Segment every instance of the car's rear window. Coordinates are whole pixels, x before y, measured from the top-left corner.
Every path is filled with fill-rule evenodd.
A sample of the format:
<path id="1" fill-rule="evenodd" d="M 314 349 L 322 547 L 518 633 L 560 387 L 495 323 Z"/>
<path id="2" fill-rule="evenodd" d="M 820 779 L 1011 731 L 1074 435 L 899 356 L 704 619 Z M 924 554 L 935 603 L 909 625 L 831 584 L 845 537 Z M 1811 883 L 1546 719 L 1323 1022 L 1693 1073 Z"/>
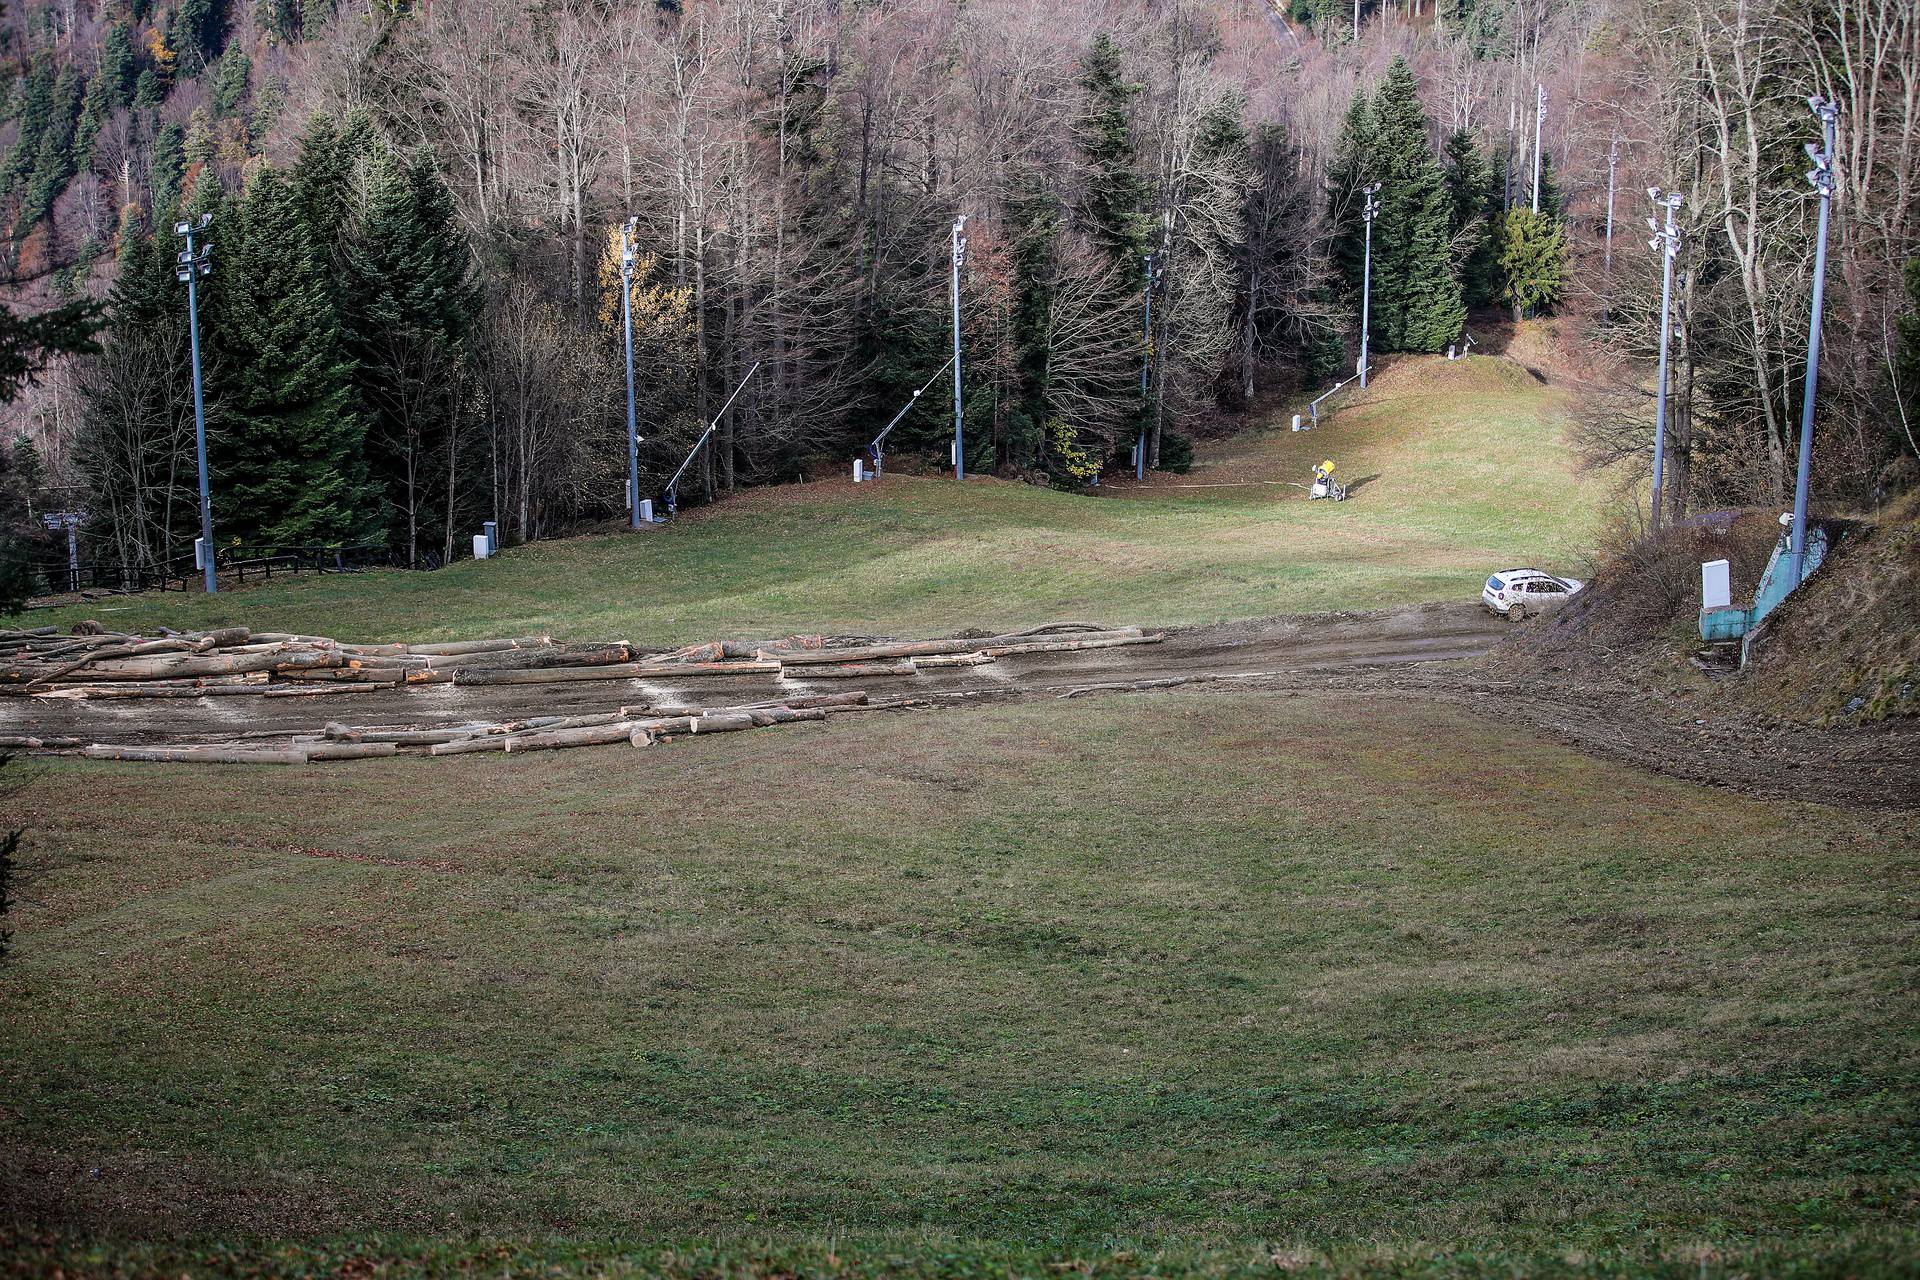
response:
<path id="1" fill-rule="evenodd" d="M 1499 591 L 1504 589 L 1505 583 L 1499 576 L 1493 576 L 1488 579 L 1487 586 L 1489 590 Z"/>

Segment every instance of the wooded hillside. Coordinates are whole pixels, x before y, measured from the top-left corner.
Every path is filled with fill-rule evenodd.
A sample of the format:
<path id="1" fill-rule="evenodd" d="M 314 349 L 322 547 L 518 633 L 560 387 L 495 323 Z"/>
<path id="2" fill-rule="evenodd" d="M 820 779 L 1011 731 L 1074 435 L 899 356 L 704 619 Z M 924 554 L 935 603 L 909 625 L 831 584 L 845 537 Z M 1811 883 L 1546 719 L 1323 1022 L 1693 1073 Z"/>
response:
<path id="1" fill-rule="evenodd" d="M 84 295 L 111 302 L 101 355 L 58 360 L 10 414 L 3 514 L 20 537 L 45 539 L 32 510 L 85 507 L 89 555 L 120 564 L 162 565 L 186 552 L 197 529 L 187 327 L 173 222 L 211 214 L 212 272 L 201 295 L 216 517 L 221 543 L 386 546 L 409 562 L 451 559 L 483 518 L 520 540 L 622 514 L 626 475 L 618 229 L 637 218 L 633 318 L 644 493 L 654 493 L 744 373 L 760 365 L 680 490 L 687 499 L 842 466 L 947 360 L 950 225 L 967 216 L 961 296 L 969 466 L 1074 486 L 1119 463 L 1143 431 L 1155 466 L 1181 466 L 1193 431 L 1272 394 L 1345 376 L 1358 351 L 1365 186 L 1382 184 L 1373 238 L 1372 352 L 1444 352 L 1486 318 L 1552 314 L 1592 388 L 1583 446 L 1595 460 L 1640 469 L 1649 450 L 1660 265 L 1643 243 L 1647 185 L 1683 192 L 1671 451 L 1674 504 L 1780 501 L 1790 489 L 1811 283 L 1813 200 L 1800 147 L 1819 133 L 1803 102 L 1817 91 L 1841 105 L 1817 491 L 1831 501 L 1878 502 L 1915 475 L 1920 336 L 1911 319 L 1920 18 L 1901 0 L 1414 0 L 1391 6 L 1216 0 L 887 0 L 512 0 L 346 5 L 324 0 L 17 0 L 4 12 L 5 124 L 0 126 L 0 268 L 23 311 Z M 938 386 L 904 419 L 889 448 L 944 461 L 952 410 Z"/>

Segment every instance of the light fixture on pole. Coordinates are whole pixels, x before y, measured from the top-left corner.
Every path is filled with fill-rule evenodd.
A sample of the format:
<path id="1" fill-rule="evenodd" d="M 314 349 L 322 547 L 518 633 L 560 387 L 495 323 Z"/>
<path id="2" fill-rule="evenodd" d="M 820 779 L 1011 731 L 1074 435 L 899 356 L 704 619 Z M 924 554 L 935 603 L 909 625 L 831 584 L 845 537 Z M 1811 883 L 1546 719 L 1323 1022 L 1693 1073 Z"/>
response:
<path id="1" fill-rule="evenodd" d="M 48 530 L 64 532 L 68 551 L 68 591 L 76 592 L 80 591 L 80 580 L 77 538 L 77 529 L 88 519 L 85 511 L 68 510 L 41 514 L 41 522 Z"/>
<path id="2" fill-rule="evenodd" d="M 1538 214 L 1540 210 L 1542 159 L 1542 137 L 1544 116 L 1547 104 L 1547 96 L 1543 85 L 1537 84 L 1536 123 L 1533 154 L 1532 191 L 1532 213 Z"/>
<path id="3" fill-rule="evenodd" d="M 641 524 L 641 506 L 639 494 L 638 445 L 633 349 L 631 302 L 635 266 L 637 217 L 630 217 L 621 229 L 621 248 L 622 312 L 624 333 L 629 466 L 628 503 L 630 514 L 630 528 L 637 530 Z"/>
<path id="4" fill-rule="evenodd" d="M 1149 382 L 1152 353 L 1151 318 L 1151 306 L 1153 290 L 1157 281 L 1157 253 L 1149 252 L 1143 256 L 1143 344 L 1140 386 L 1142 404 L 1140 429 L 1134 452 L 1136 481 L 1144 481 L 1148 454 L 1148 424 Z"/>
<path id="5" fill-rule="evenodd" d="M 176 278 L 188 286 L 193 395 L 195 416 L 201 525 L 201 563 L 205 591 L 209 594 L 217 593 L 201 362 L 197 314 L 197 279 L 211 274 L 211 246 L 203 242 L 196 248 L 194 235 L 210 226 L 211 213 L 203 213 L 196 224 L 182 220 L 175 225 L 175 232 L 184 238 L 185 247 L 176 257 Z"/>
<path id="6" fill-rule="evenodd" d="M 1822 123 L 1822 142 L 1805 146 L 1814 168 L 1805 175 L 1820 199 L 1806 374 L 1790 540 L 1791 578 L 1795 586 L 1803 579 L 1806 554 L 1806 520 L 1809 495 L 1812 440 L 1819 362 L 1828 235 L 1835 182 L 1832 165 L 1836 141 L 1837 105 L 1817 95 L 1808 99 L 1809 108 Z"/>
<path id="7" fill-rule="evenodd" d="M 1380 206 L 1377 196 L 1382 184 L 1376 182 L 1364 189 L 1363 219 L 1365 226 L 1365 252 L 1363 270 L 1363 308 L 1358 373 L 1360 388 L 1366 389 L 1368 381 L 1370 326 L 1371 229 Z"/>
<path id="8" fill-rule="evenodd" d="M 965 480 L 965 474 L 960 317 L 960 274 L 967 243 L 963 230 L 966 222 L 966 215 L 961 215 L 953 222 L 951 233 L 951 280 L 954 424 L 953 463 L 956 480 Z"/>
<path id="9" fill-rule="evenodd" d="M 1663 194 L 1657 186 L 1647 189 L 1655 208 L 1665 208 L 1664 228 L 1658 219 L 1649 216 L 1646 223 L 1653 234 L 1649 240 L 1649 248 L 1662 254 L 1663 268 L 1659 366 L 1652 482 L 1652 525 L 1656 531 L 1660 527 L 1662 515 L 1670 340 L 1671 336 L 1670 311 L 1674 263 L 1681 248 L 1681 236 L 1676 224 L 1677 213 L 1683 202 L 1683 196 L 1677 192 Z"/>

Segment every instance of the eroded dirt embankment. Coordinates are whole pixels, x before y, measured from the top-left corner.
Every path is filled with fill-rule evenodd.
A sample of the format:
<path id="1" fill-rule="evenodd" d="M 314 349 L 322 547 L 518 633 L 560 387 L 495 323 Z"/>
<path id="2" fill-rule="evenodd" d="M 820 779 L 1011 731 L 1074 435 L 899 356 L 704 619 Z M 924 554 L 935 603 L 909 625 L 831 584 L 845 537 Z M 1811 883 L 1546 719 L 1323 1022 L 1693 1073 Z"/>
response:
<path id="1" fill-rule="evenodd" d="M 1509 664 L 1463 661 L 1489 652 L 1514 630 L 1472 604 L 1438 604 L 1368 612 L 1267 619 L 1173 630 L 1164 644 L 1010 656 L 989 665 L 859 681 L 875 699 L 910 697 L 921 707 L 958 706 L 981 700 L 1083 696 L 1170 688 L 1329 692 L 1445 701 L 1628 764 L 1762 796 L 1885 808 L 1920 808 L 1920 724 L 1911 720 L 1846 728 L 1812 728 L 1676 698 L 1622 680 L 1555 672 L 1515 675 Z M 95 700 L 0 697 L 0 733 L 132 744 L 276 740 L 317 730 L 329 719 L 364 725 L 432 725 L 548 714 L 583 714 L 642 702 L 722 705 L 798 693 L 847 691 L 848 682 L 772 676 L 759 680 L 691 676 L 670 681 L 371 689 L 344 698 Z"/>

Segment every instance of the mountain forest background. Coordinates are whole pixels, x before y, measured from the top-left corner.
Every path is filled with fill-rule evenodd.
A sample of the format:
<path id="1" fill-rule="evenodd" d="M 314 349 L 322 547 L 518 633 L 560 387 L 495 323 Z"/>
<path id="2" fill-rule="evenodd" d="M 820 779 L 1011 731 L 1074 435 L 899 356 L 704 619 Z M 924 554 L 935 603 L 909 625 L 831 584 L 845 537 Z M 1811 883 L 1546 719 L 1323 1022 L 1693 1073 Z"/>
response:
<path id="1" fill-rule="evenodd" d="M 55 355 L 0 420 L 0 528 L 34 559 L 65 559 L 40 515 L 81 509 L 88 557 L 125 566 L 176 564 L 198 534 L 189 338 L 175 224 L 207 217 L 212 268 L 199 294 L 216 517 L 221 544 L 377 547 L 415 565 L 451 560 L 486 518 L 518 541 L 622 516 L 627 498 L 619 227 L 637 220 L 632 308 L 644 494 L 655 494 L 746 371 L 760 364 L 679 489 L 683 501 L 841 468 L 947 359 L 950 224 L 967 215 L 961 295 L 969 468 L 1074 488 L 1119 465 L 1142 431 L 1155 467 L 1183 468 L 1192 440 L 1296 391 L 1348 376 L 1357 357 L 1363 187 L 1382 184 L 1373 244 L 1372 351 L 1443 352 L 1519 317 L 1553 315 L 1563 370 L 1581 384 L 1580 451 L 1631 481 L 1650 456 L 1661 263 L 1647 247 L 1648 186 L 1681 192 L 1667 492 L 1674 511 L 1787 500 L 1800 415 L 1817 201 L 1805 175 L 1816 92 L 1841 107 L 1814 488 L 1826 503 L 1882 503 L 1920 476 L 1915 170 L 1920 127 L 1920 11 L 1908 0 L 1291 0 L 535 0 L 8 0 L 0 15 L 0 274 L 14 315 L 98 313 L 97 349 Z M 896 431 L 888 453 L 945 462 L 952 415 L 937 385 Z M 1539 157 L 1534 156 L 1536 85 L 1546 92 Z"/>

